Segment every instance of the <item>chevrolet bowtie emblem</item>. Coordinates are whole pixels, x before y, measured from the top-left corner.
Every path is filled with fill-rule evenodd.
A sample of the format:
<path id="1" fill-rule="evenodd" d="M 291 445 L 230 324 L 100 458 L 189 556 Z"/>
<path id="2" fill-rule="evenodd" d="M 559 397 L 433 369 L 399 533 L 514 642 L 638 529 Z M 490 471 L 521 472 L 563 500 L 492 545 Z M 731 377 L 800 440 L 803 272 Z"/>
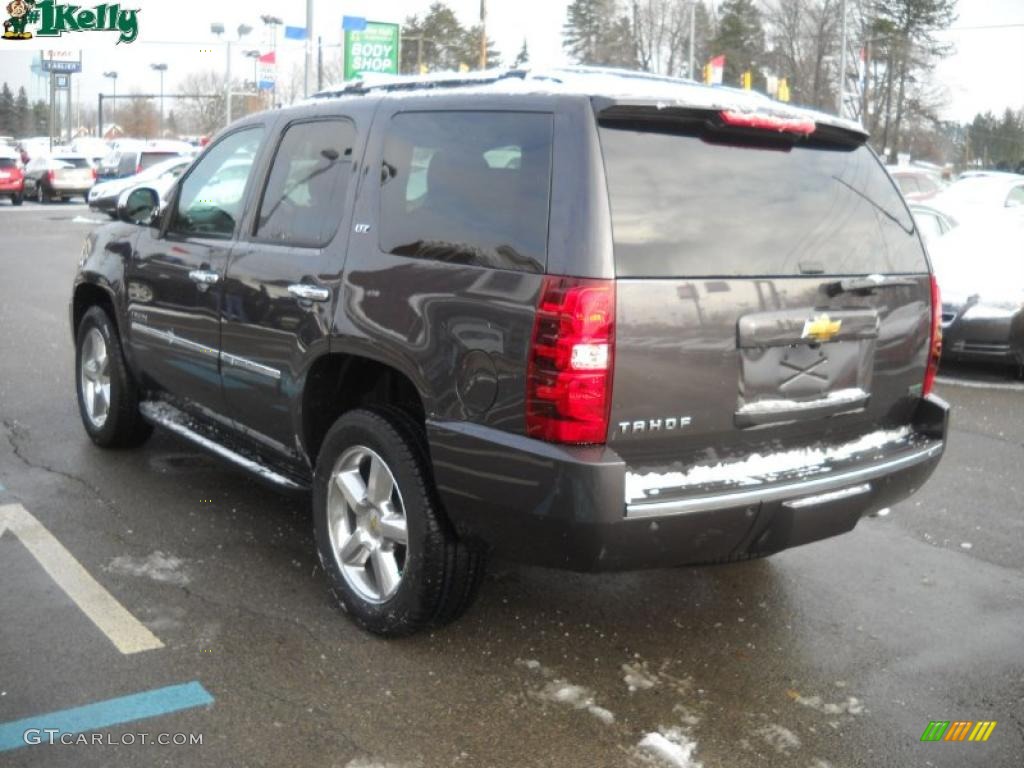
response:
<path id="1" fill-rule="evenodd" d="M 830 341 L 839 333 L 842 325 L 842 320 L 837 320 L 833 321 L 826 312 L 811 320 L 805 321 L 802 334 L 802 338 L 809 339 L 823 343 Z"/>

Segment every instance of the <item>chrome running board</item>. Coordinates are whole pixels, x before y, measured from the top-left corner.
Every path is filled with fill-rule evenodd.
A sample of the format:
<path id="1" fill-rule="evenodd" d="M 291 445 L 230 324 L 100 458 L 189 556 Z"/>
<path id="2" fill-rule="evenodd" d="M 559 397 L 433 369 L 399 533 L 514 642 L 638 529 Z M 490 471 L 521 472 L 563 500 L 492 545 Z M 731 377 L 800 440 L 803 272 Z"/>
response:
<path id="1" fill-rule="evenodd" d="M 202 434 L 189 424 L 193 421 L 188 415 L 171 405 L 162 401 L 142 401 L 139 405 L 140 413 L 146 421 L 166 429 L 178 435 L 253 474 L 273 484 L 285 489 L 295 491 L 309 490 L 307 487 L 276 471 L 268 466 Z"/>

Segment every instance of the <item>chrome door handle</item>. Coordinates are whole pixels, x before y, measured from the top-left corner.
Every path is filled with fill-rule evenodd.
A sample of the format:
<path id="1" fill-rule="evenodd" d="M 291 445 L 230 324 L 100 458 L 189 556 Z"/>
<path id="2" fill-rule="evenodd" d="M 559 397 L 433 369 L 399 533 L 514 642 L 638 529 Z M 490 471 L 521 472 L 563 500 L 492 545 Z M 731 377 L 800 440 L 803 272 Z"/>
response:
<path id="1" fill-rule="evenodd" d="M 289 293 L 300 299 L 320 302 L 327 301 L 330 297 L 330 291 L 326 288 L 305 284 L 293 284 L 288 287 Z"/>
<path id="2" fill-rule="evenodd" d="M 200 269 L 189 271 L 189 277 L 194 283 L 209 285 L 216 284 L 220 279 L 220 274 L 216 272 Z"/>

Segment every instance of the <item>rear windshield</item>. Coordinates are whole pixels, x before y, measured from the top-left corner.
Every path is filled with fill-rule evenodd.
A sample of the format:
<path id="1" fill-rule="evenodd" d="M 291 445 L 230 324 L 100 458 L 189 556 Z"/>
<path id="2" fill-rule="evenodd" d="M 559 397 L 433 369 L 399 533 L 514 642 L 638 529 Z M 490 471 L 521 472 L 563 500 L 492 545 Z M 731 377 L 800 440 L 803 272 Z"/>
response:
<path id="1" fill-rule="evenodd" d="M 85 158 L 54 157 L 56 166 L 59 168 L 65 168 L 86 169 L 91 167 L 89 160 Z"/>
<path id="2" fill-rule="evenodd" d="M 179 153 L 173 152 L 142 152 L 139 164 L 142 170 L 147 169 L 170 158 L 177 157 Z"/>
<path id="3" fill-rule="evenodd" d="M 617 275 L 622 277 L 717 276 L 784 276 L 808 274 L 926 273 L 927 261 L 904 202 L 880 164 L 867 148 L 819 144 L 794 146 L 727 143 L 687 131 L 667 132 L 663 125 L 615 122 L 602 124 L 600 131 L 611 206 Z"/>
<path id="4" fill-rule="evenodd" d="M 0 157 L 0 169 L 8 169 L 17 167 L 17 161 L 12 158 Z"/>

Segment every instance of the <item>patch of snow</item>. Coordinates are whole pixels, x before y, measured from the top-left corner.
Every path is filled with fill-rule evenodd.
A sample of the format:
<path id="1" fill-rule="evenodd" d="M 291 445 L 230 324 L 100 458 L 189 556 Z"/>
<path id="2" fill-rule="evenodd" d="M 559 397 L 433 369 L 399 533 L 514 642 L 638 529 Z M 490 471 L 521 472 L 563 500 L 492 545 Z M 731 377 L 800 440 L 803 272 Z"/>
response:
<path id="1" fill-rule="evenodd" d="M 801 741 L 797 735 L 788 729 L 778 724 L 769 724 L 756 732 L 767 744 L 775 749 L 780 754 L 786 754 L 801 747 Z"/>
<path id="2" fill-rule="evenodd" d="M 439 72 L 418 76 L 375 75 L 362 78 L 365 86 L 419 86 L 413 91 L 406 89 L 380 92 L 385 99 L 415 96 L 448 95 L 454 90 L 460 94 L 569 95 L 602 96 L 632 103 L 649 103 L 658 109 L 684 107 L 713 110 L 732 110 L 763 113 L 785 118 L 809 118 L 819 123 L 834 125 L 863 134 L 863 128 L 856 123 L 835 116 L 774 101 L 762 94 L 731 87 L 709 86 L 690 80 L 608 68 L 580 66 L 564 66 L 540 69 L 527 69 L 513 74 L 496 70 L 474 73 Z M 316 103 L 321 98 L 344 95 L 343 88 L 355 83 L 346 83 L 342 86 L 326 88 L 318 96 L 300 103 Z"/>
<path id="3" fill-rule="evenodd" d="M 76 216 L 71 220 L 73 224 L 74 223 L 81 223 L 95 225 L 109 223 L 109 219 L 108 221 L 81 216 Z"/>
<path id="4" fill-rule="evenodd" d="M 848 696 L 844 702 L 836 703 L 830 703 L 824 702 L 821 696 L 804 697 L 795 691 L 790 691 L 790 697 L 796 703 L 827 715 L 839 715 L 843 714 L 858 715 L 862 714 L 865 708 L 863 703 L 856 697 Z"/>
<path id="5" fill-rule="evenodd" d="M 659 681 L 657 677 L 646 668 L 646 664 L 642 663 L 624 663 L 621 668 L 624 674 L 623 680 L 630 692 L 634 692 L 638 690 L 648 690 L 658 685 Z"/>
<path id="6" fill-rule="evenodd" d="M 693 758 L 697 747 L 696 742 L 690 739 L 679 729 L 672 728 L 646 734 L 638 745 L 638 749 L 655 757 L 664 764 L 673 768 L 701 768 L 702 764 Z"/>
<path id="7" fill-rule="evenodd" d="M 968 550 L 972 549 L 973 545 L 972 543 L 968 542 L 962 542 L 960 545 L 961 549 Z"/>
<path id="8" fill-rule="evenodd" d="M 584 710 L 605 724 L 612 724 L 615 720 L 614 714 L 605 708 L 596 705 L 593 692 L 586 687 L 574 684 L 561 679 L 557 679 L 547 683 L 541 690 L 535 693 L 537 698 L 554 703 L 569 706 L 577 710 Z"/>
<path id="9" fill-rule="evenodd" d="M 177 557 L 158 550 L 143 558 L 138 558 L 126 555 L 120 556 L 111 560 L 104 570 L 109 572 L 140 577 L 147 577 L 155 581 L 182 586 L 187 585 L 190 581 L 189 577 L 182 569 L 184 561 Z"/>
<path id="10" fill-rule="evenodd" d="M 864 398 L 866 394 L 861 388 L 847 388 L 830 392 L 824 397 L 798 401 L 786 399 L 776 399 L 760 400 L 748 403 L 738 409 L 737 414 L 763 414 L 805 410 L 835 405 L 840 403 L 855 402 Z"/>
<path id="11" fill-rule="evenodd" d="M 871 432 L 851 442 L 829 447 L 796 449 L 766 454 L 755 453 L 741 460 L 708 465 L 696 465 L 684 471 L 638 474 L 630 472 L 626 474 L 626 502 L 645 499 L 647 494 L 667 488 L 683 488 L 711 484 L 724 484 L 744 486 L 755 485 L 771 481 L 781 474 L 797 472 L 807 474 L 830 471 L 829 464 L 843 461 L 860 454 L 878 450 L 886 446 L 906 440 L 911 434 L 910 426 L 901 428 Z"/>
<path id="12" fill-rule="evenodd" d="M 594 694 L 590 689 L 583 686 L 574 684 L 556 676 L 554 672 L 546 668 L 537 660 L 516 658 L 516 664 L 541 675 L 549 681 L 542 688 L 531 692 L 532 696 L 540 700 L 571 707 L 577 710 L 584 710 L 604 724 L 609 725 L 615 723 L 615 716 L 613 712 L 596 704 Z"/>

